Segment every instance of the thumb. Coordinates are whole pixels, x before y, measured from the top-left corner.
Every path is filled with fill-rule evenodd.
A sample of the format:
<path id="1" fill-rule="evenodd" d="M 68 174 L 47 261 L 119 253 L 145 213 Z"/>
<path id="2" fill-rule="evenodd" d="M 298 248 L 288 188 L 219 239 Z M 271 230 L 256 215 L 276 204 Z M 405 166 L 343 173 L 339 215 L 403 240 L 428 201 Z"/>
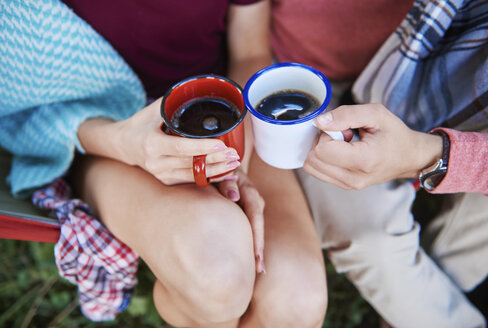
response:
<path id="1" fill-rule="evenodd" d="M 375 107 L 379 105 L 367 104 L 369 105 L 355 105 L 341 106 L 331 111 L 321 115 L 316 118 L 316 126 L 323 131 L 327 130 L 334 131 L 342 131 L 350 129 L 367 128 L 377 128 L 379 118 L 378 116 L 379 112 Z"/>

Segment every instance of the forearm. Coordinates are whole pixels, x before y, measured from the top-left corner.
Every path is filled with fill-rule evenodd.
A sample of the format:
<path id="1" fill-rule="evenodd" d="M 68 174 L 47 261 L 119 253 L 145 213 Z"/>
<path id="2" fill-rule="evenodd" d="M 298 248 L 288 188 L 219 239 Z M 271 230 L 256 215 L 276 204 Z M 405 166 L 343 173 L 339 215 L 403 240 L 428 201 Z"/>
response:
<path id="1" fill-rule="evenodd" d="M 272 60 L 271 53 L 265 52 L 264 53 L 248 57 L 231 60 L 228 69 L 228 77 L 239 84 L 243 88 L 250 77 L 259 70 L 263 68 L 272 64 Z"/>
<path id="2" fill-rule="evenodd" d="M 82 123 L 77 131 L 78 138 L 82 146 L 86 153 L 110 158 L 120 160 L 121 156 L 119 151 L 120 147 L 117 142 L 121 141 L 117 137 L 121 122 L 115 122 L 105 118 L 92 118 Z"/>
<path id="3" fill-rule="evenodd" d="M 236 82 L 243 88 L 250 77 L 256 72 L 272 63 L 272 58 L 269 40 L 270 4 L 268 0 L 264 0 L 251 5 L 232 5 L 229 7 L 228 46 L 229 54 L 228 73 L 228 77 Z M 247 172 L 253 142 L 249 116 L 246 119 L 246 154 L 241 161 L 243 170 Z"/>
<path id="4" fill-rule="evenodd" d="M 229 20 L 227 40 L 229 54 L 228 71 L 229 77 L 243 87 L 251 76 L 260 69 L 271 64 L 272 60 L 271 48 L 269 40 L 270 18 L 270 4 L 269 0 L 264 0 L 251 5 L 231 5 L 229 8 L 228 20 Z"/>

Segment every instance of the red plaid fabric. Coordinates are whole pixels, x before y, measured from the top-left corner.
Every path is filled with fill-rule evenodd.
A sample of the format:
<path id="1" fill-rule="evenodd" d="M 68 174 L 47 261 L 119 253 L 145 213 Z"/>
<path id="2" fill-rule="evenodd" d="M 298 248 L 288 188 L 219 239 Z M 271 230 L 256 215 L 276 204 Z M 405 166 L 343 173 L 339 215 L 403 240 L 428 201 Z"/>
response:
<path id="1" fill-rule="evenodd" d="M 60 222 L 60 237 L 54 248 L 56 262 L 60 275 L 78 286 L 80 307 L 84 315 L 91 320 L 96 321 L 112 320 L 119 313 L 127 308 L 132 294 L 133 289 L 137 282 L 136 275 L 138 263 L 138 255 L 126 245 L 117 239 L 97 220 L 91 215 L 87 205 L 78 199 L 71 199 L 71 191 L 68 185 L 61 179 L 57 179 L 47 187 L 34 193 L 32 202 L 38 207 L 49 210 Z"/>

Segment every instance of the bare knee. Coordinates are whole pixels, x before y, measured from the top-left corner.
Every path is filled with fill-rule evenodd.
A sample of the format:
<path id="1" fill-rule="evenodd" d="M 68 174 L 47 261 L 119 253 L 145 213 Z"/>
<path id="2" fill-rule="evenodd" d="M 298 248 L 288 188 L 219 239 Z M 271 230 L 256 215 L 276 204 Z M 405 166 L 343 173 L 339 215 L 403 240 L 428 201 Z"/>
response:
<path id="1" fill-rule="evenodd" d="M 212 323 L 226 322 L 241 317 L 246 310 L 250 302 L 252 295 L 255 277 L 254 272 L 254 264 L 240 256 L 236 256 L 225 252 L 221 249 L 221 258 L 212 258 L 208 266 L 196 271 L 190 272 L 194 278 L 189 285 L 190 290 L 187 294 L 195 309 L 195 313 Z"/>
<path id="2" fill-rule="evenodd" d="M 317 281 L 308 281 L 307 284 L 294 283 L 294 287 L 288 286 L 288 288 L 275 291 L 275 311 L 269 311 L 266 322 L 271 323 L 276 323 L 280 327 L 293 327 L 314 328 L 321 327 L 325 316 L 327 305 L 327 292 L 324 283 Z"/>
<path id="3" fill-rule="evenodd" d="M 268 283 L 264 291 L 260 291 L 259 295 L 264 297 L 256 306 L 256 310 L 262 324 L 267 327 L 293 327 L 314 328 L 321 327 L 325 316 L 327 305 L 327 293 L 325 273 L 322 265 L 317 262 L 316 264 L 300 267 L 293 267 L 283 268 L 279 279 Z"/>
<path id="4" fill-rule="evenodd" d="M 175 267 L 168 273 L 167 268 L 161 267 L 172 287 L 182 299 L 181 303 L 187 308 L 187 313 L 192 313 L 196 321 L 212 323 L 226 322 L 230 320 L 239 318 L 247 308 L 252 296 L 255 276 L 255 271 L 251 231 L 247 219 L 240 209 L 232 203 L 223 202 L 214 209 L 206 207 L 201 209 L 193 221 L 191 230 L 183 234 L 176 233 L 171 240 L 171 261 Z M 160 262 L 163 267 L 166 261 L 163 257 Z"/>

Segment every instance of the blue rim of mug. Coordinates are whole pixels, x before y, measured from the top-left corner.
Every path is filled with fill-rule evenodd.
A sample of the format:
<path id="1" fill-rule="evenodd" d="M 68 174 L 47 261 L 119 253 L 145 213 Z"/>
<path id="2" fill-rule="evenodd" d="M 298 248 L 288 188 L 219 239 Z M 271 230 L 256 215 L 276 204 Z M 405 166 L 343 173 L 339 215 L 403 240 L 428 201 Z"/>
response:
<path id="1" fill-rule="evenodd" d="M 232 126 L 225 130 L 215 134 L 207 135 L 202 136 L 198 135 L 189 134 L 178 130 L 173 127 L 171 123 L 167 118 L 165 114 L 164 109 L 165 102 L 167 98 L 175 88 L 194 80 L 203 79 L 201 78 L 218 79 L 227 82 L 231 84 L 243 95 L 243 91 L 241 87 L 235 82 L 225 77 L 219 75 L 213 74 L 203 74 L 189 77 L 182 80 L 173 85 L 171 88 L 166 91 L 161 102 L 160 109 L 160 114 L 166 127 L 174 132 L 180 136 L 187 137 L 195 139 L 204 139 L 215 138 L 224 135 L 232 130 L 240 124 L 244 119 L 246 115 L 247 111 L 246 104 L 244 103 L 242 111 L 238 121 L 233 124 Z"/>
<path id="2" fill-rule="evenodd" d="M 251 114 L 261 120 L 272 124 L 281 125 L 293 125 L 309 121 L 321 114 L 327 107 L 330 102 L 332 89 L 329 81 L 322 72 L 310 66 L 304 64 L 289 62 L 284 63 L 277 63 L 264 68 L 257 72 L 249 79 L 244 88 L 243 97 L 245 106 Z M 277 120 L 264 115 L 254 109 L 254 108 L 250 103 L 248 95 L 249 94 L 249 90 L 253 82 L 262 75 L 271 70 L 284 67 L 299 67 L 310 71 L 323 81 L 326 89 L 326 97 L 320 106 L 312 113 L 304 117 L 292 120 Z"/>

